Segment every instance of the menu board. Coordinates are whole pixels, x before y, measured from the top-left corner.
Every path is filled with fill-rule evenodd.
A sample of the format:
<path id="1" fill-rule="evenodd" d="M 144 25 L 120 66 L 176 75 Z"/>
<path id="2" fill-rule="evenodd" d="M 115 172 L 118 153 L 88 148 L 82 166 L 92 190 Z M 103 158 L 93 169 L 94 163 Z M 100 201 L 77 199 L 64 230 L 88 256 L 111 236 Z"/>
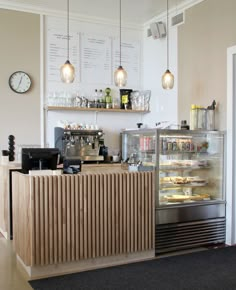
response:
<path id="1" fill-rule="evenodd" d="M 115 37 L 76 32 L 70 32 L 69 47 L 69 59 L 75 68 L 76 81 L 86 84 L 91 84 L 95 83 L 102 84 L 113 84 L 113 74 L 120 64 L 120 47 L 119 38 L 115 38 Z M 64 64 L 67 59 L 67 33 L 59 28 L 48 28 L 47 33 L 47 78 L 48 82 L 61 82 L 60 75 L 60 67 Z M 127 86 L 132 87 L 139 87 L 140 83 L 140 56 L 141 50 L 139 41 L 122 41 L 121 50 L 121 63 L 128 75 Z"/>
<path id="2" fill-rule="evenodd" d="M 54 29 L 48 29 L 48 33 L 47 35 L 48 39 L 47 44 L 47 71 L 48 81 L 61 82 L 60 77 L 60 67 L 66 62 L 67 58 L 67 36 L 66 32 L 64 32 Z M 79 61 L 79 33 L 75 32 L 71 32 L 69 38 L 70 36 L 69 43 L 69 59 L 71 63 L 75 68 L 75 74 L 77 74 L 78 67 Z"/>
<path id="3" fill-rule="evenodd" d="M 139 86 L 140 82 L 140 43 L 136 41 L 122 41 L 121 46 L 121 63 L 122 67 L 126 70 L 128 77 L 127 82 L 127 86 Z M 120 63 L 120 43 L 119 39 L 114 39 L 113 42 L 113 71 L 114 71 L 119 67 Z"/>
<path id="4" fill-rule="evenodd" d="M 81 37 L 81 81 L 88 83 L 107 83 L 107 84 L 111 83 L 111 38 L 109 37 L 94 35 L 82 34 Z"/>

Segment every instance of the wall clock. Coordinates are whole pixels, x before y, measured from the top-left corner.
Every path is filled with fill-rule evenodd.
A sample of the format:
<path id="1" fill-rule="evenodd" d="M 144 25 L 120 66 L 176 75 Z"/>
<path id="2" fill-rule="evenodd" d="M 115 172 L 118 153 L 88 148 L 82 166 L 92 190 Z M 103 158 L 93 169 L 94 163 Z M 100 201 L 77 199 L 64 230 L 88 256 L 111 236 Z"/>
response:
<path id="1" fill-rule="evenodd" d="M 30 89 L 31 85 L 31 80 L 30 76 L 26 73 L 22 71 L 15 71 L 9 78 L 9 85 L 12 90 L 17 93 L 25 93 Z"/>

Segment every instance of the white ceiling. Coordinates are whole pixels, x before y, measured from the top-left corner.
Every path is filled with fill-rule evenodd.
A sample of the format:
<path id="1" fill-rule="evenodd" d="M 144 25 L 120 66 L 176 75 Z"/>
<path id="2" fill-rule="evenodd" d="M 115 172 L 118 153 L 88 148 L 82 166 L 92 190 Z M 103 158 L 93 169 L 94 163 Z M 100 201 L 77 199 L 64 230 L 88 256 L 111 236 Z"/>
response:
<path id="1" fill-rule="evenodd" d="M 166 0 L 122 0 L 122 19 L 124 22 L 142 25 L 154 17 L 166 11 Z M 113 20 L 119 18 L 119 0 L 70 0 L 70 13 L 73 13 L 91 17 L 101 18 L 109 20 Z M 8 5 L 11 9 L 19 7 L 22 11 L 25 7 L 27 11 L 58 11 L 66 11 L 67 4 L 67 0 L 6 0 L 4 1 L 0 1 L 0 7 L 6 8 Z M 169 9 L 177 9 L 177 7 L 185 2 L 189 2 L 189 0 L 169 0 Z"/>

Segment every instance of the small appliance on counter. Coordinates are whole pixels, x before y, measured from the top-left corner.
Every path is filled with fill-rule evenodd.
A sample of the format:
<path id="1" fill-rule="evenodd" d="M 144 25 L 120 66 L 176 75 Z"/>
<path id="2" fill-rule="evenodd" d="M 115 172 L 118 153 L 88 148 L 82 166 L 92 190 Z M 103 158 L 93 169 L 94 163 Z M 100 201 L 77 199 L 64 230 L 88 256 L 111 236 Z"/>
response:
<path id="1" fill-rule="evenodd" d="M 102 138 L 104 134 L 101 129 L 94 130 L 90 129 L 66 129 L 59 127 L 55 127 L 54 131 L 55 143 L 55 147 L 59 149 L 64 159 L 74 159 L 72 160 L 78 159 L 84 162 L 88 161 L 90 162 L 95 161 L 93 162 L 103 161 L 105 156 L 99 154 L 101 146 L 105 145 Z"/>
<path id="2" fill-rule="evenodd" d="M 63 162 L 63 173 L 66 174 L 76 174 L 80 172 L 81 172 L 81 160 L 79 159 L 64 159 Z"/>

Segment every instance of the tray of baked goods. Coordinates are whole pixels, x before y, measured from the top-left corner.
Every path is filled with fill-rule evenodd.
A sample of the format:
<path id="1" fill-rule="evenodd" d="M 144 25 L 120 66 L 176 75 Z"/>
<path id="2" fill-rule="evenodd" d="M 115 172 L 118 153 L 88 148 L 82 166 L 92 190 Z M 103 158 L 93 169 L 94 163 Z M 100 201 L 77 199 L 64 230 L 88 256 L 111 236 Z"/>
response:
<path id="1" fill-rule="evenodd" d="M 210 200 L 210 195 L 207 193 L 202 193 L 200 194 L 187 195 L 181 194 L 165 195 L 161 197 L 160 201 L 162 202 L 169 203 L 176 203 L 191 202 L 202 201 L 206 200 Z"/>
<path id="2" fill-rule="evenodd" d="M 180 176 L 169 176 L 167 177 L 160 177 L 160 185 L 161 187 L 180 186 L 194 186 L 192 187 L 199 186 L 204 186 L 208 184 L 208 181 L 205 179 L 201 178 L 198 176 L 188 176 L 184 177 Z"/>

